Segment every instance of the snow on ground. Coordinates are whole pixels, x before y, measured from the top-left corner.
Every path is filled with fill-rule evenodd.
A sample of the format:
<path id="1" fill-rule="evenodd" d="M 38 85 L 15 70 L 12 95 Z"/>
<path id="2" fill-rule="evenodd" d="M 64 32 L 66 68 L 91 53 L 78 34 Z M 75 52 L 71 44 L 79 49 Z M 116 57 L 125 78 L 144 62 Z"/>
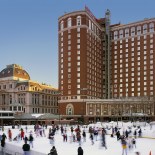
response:
<path id="1" fill-rule="evenodd" d="M 122 155 L 122 149 L 120 141 L 117 141 L 116 136 L 113 138 L 110 137 L 111 131 L 111 126 L 115 127 L 117 124 L 122 134 L 123 130 L 129 129 L 128 127 L 130 126 L 132 131 L 133 131 L 138 128 L 132 126 L 134 125 L 137 126 L 141 126 L 142 132 L 142 136 L 147 138 L 137 138 L 136 140 L 137 144 L 137 148 L 130 151 L 128 151 L 128 155 L 135 155 L 135 151 L 139 151 L 142 155 L 149 155 L 150 150 L 151 151 L 153 155 L 155 155 L 155 146 L 154 148 L 155 142 L 155 124 L 153 124 L 151 129 L 150 124 L 137 122 L 133 124 L 134 123 L 110 122 L 108 123 L 104 123 L 90 124 L 86 129 L 86 131 L 88 131 L 88 127 L 90 126 L 94 127 L 95 126 L 101 127 L 103 126 L 107 128 L 107 132 L 108 134 L 106 135 L 107 151 L 105 148 L 101 147 L 101 143 L 99 135 L 97 142 L 96 140 L 94 145 L 91 145 L 91 142 L 89 138 L 89 133 L 87 132 L 87 133 L 86 142 L 82 142 L 82 147 L 84 151 L 84 155 Z M 67 128 L 68 142 L 63 142 L 63 138 L 60 132 L 60 129 L 57 134 L 56 132 L 55 139 L 55 146 L 59 155 L 77 155 L 77 149 L 79 145 L 77 142 L 74 142 L 70 143 L 69 138 L 70 134 L 71 136 L 70 130 L 70 126 L 65 127 Z M 34 148 L 30 149 L 47 155 L 52 147 L 49 142 L 48 135 L 49 128 L 52 126 L 48 126 L 48 129 L 44 130 L 46 131 L 46 137 L 36 137 L 35 133 L 33 132 L 34 136 Z M 8 138 L 6 141 L 6 145 L 12 144 L 15 147 L 13 148 L 18 150 L 20 148 L 19 152 L 23 151 L 22 150 L 22 146 L 24 143 L 23 141 L 17 142 L 13 141 L 9 142 Z M 7 136 L 8 127 L 12 130 L 13 136 L 14 138 L 19 132 L 19 130 L 16 125 L 16 129 L 11 129 L 12 128 L 7 126 L 4 131 Z M 25 132 L 28 137 L 29 136 L 29 132 L 34 130 L 34 126 L 28 126 L 28 129 L 27 134 L 26 131 Z M 24 131 L 26 126 L 20 126 L 24 129 Z M 74 126 L 75 129 L 78 126 Z M 85 128 L 81 128 L 82 131 Z M 0 131 L 0 134 L 2 134 L 2 131 Z"/>

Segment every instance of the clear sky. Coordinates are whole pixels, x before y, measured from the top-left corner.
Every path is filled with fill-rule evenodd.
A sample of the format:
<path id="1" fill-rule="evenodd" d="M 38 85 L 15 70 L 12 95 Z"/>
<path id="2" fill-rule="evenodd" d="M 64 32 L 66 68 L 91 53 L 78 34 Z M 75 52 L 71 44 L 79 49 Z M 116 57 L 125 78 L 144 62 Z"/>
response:
<path id="1" fill-rule="evenodd" d="M 111 13 L 111 20 L 113 24 L 120 22 L 125 24 L 136 21 L 141 20 L 145 18 L 155 18 L 155 0 L 0 0 L 0 71 L 6 67 L 6 65 L 15 63 L 21 65 L 29 74 L 32 80 L 38 81 L 40 83 L 44 82 L 58 88 L 58 37 L 58 17 L 62 16 L 66 12 L 70 12 L 78 10 L 83 10 L 86 5 L 92 11 L 94 15 L 98 18 L 104 17 L 106 9 L 110 9 Z"/>

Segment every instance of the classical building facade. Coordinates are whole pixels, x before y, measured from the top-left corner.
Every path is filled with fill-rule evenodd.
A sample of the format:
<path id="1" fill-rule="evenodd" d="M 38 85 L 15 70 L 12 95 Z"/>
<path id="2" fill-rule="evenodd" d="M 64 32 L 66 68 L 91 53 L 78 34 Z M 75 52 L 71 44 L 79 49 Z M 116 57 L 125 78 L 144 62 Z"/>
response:
<path id="1" fill-rule="evenodd" d="M 140 113 L 150 118 L 154 117 L 155 109 L 154 111 L 155 97 L 155 87 L 154 78 L 155 74 L 154 70 L 155 66 L 154 60 L 155 54 L 155 18 L 148 19 L 128 24 L 120 24 L 111 25 L 110 20 L 110 11 L 107 10 L 104 18 L 97 19 L 86 6 L 84 10 L 68 13 L 60 17 L 58 22 L 59 28 L 58 32 L 59 36 L 58 40 L 59 44 L 59 91 L 61 92 L 61 96 L 59 100 L 60 114 L 67 118 L 81 119 L 81 115 L 86 120 L 96 121 L 98 119 L 111 118 L 119 113 L 122 117 L 128 109 L 129 118 L 131 117 L 131 113 Z"/>
<path id="2" fill-rule="evenodd" d="M 4 110 L 4 111 L 8 110 L 13 111 L 16 113 L 25 113 L 29 114 L 38 113 L 47 113 L 58 114 L 58 90 L 54 88 L 51 86 L 45 84 L 41 84 L 37 82 L 31 80 L 29 74 L 20 66 L 16 64 L 11 64 L 13 65 L 7 65 L 7 67 L 0 72 L 0 110 Z"/>

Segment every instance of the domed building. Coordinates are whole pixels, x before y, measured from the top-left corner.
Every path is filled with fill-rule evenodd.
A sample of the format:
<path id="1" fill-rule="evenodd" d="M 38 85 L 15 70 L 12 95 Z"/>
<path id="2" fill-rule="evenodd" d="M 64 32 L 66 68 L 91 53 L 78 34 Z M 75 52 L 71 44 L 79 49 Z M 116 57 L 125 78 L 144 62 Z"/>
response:
<path id="1" fill-rule="evenodd" d="M 30 80 L 30 77 L 28 73 L 20 66 L 16 64 L 11 64 L 13 65 L 7 65 L 7 67 L 0 72 L 0 79 L 3 79 L 1 80 L 6 79 L 21 80 L 21 81 L 24 80 Z"/>
<path id="2" fill-rule="evenodd" d="M 58 90 L 55 88 L 49 85 L 45 84 L 41 84 L 37 82 L 30 79 L 30 75 L 19 65 L 15 64 L 10 64 L 12 65 L 7 65 L 5 69 L 3 69 L 0 73 L 0 111 L 13 111 L 15 114 L 20 115 L 24 113 L 26 114 L 47 113 L 58 114 L 58 101 L 57 103 L 58 97 Z"/>

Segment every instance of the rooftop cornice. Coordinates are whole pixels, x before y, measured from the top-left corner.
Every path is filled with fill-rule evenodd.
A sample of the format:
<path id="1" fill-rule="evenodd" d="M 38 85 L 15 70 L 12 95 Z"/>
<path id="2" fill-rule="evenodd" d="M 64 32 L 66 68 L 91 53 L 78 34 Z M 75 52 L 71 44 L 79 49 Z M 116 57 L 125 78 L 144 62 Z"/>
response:
<path id="1" fill-rule="evenodd" d="M 137 25 L 144 24 L 154 22 L 155 22 L 155 18 L 151 18 L 147 19 L 139 21 L 126 24 L 122 24 L 117 26 L 111 27 L 112 32 L 113 31 L 116 30 L 130 27 L 135 26 L 139 26 Z"/>

